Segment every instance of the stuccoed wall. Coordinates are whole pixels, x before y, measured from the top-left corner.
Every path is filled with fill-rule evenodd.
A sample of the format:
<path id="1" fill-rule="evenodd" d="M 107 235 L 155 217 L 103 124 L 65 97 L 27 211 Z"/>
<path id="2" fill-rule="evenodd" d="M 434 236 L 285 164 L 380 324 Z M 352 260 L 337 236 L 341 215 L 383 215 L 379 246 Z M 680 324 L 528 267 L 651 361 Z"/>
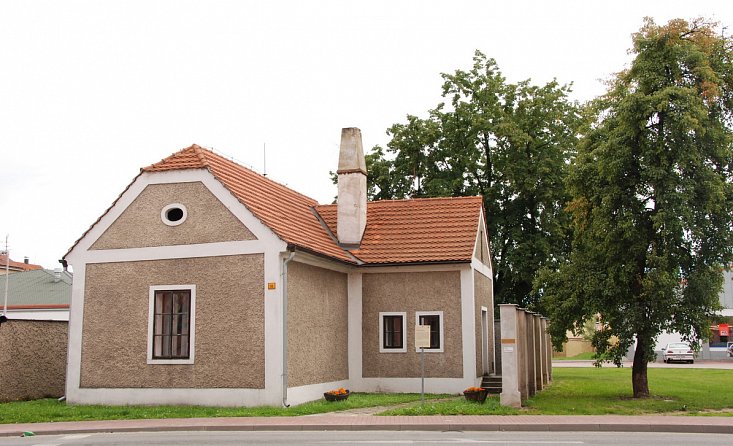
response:
<path id="1" fill-rule="evenodd" d="M 345 380 L 349 378 L 348 363 L 348 342 L 347 319 L 348 307 L 346 274 L 328 270 L 297 262 L 291 262 L 288 267 L 288 383 L 289 387 Z"/>
<path id="2" fill-rule="evenodd" d="M 68 325 L 66 321 L 48 321 L 10 320 L 0 326 L 0 402 L 37 399 L 48 397 L 59 397 L 64 395 L 65 383 Z"/>
<path id="3" fill-rule="evenodd" d="M 261 254 L 96 264 L 87 264 L 85 291 L 80 388 L 240 388 L 261 389 L 265 386 L 264 279 L 264 260 Z M 147 364 L 149 287 L 153 285 L 181 285 L 196 284 L 195 351 L 195 364 Z"/>
<path id="4" fill-rule="evenodd" d="M 444 353 L 433 352 L 425 353 L 425 376 L 432 378 L 459 378 L 463 376 L 463 349 L 461 309 L 460 273 L 456 271 L 437 271 L 433 272 L 399 273 L 371 273 L 363 275 L 363 302 L 362 315 L 363 333 L 362 344 L 364 377 L 415 378 L 421 376 L 420 353 L 416 352 L 414 336 L 415 326 L 415 312 L 420 311 L 443 311 L 444 319 Z M 380 353 L 379 312 L 406 312 L 407 353 Z"/>

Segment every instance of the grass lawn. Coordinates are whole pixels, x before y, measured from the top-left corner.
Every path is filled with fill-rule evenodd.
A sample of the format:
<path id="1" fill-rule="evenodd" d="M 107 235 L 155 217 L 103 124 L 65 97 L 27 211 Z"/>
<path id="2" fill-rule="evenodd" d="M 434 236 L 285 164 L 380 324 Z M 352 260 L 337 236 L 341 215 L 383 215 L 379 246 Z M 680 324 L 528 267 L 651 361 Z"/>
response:
<path id="1" fill-rule="evenodd" d="M 378 394 L 352 393 L 347 401 L 327 402 L 323 399 L 288 408 L 276 407 L 236 408 L 189 406 L 94 406 L 72 405 L 52 399 L 44 399 L 32 401 L 0 403 L 0 424 L 15 423 L 46 422 L 89 420 L 180 418 L 217 417 L 284 416 L 295 416 L 315 414 L 359 408 L 398 404 L 420 400 L 420 394 Z M 426 399 L 449 397 L 451 395 L 426 395 Z"/>
<path id="2" fill-rule="evenodd" d="M 697 415 L 714 415 L 733 416 L 733 373 L 729 370 L 693 369 L 673 369 L 649 368 L 648 375 L 652 397 L 638 401 L 632 398 L 631 369 L 610 367 L 590 368 L 557 368 L 553 370 L 554 380 L 551 386 L 528 400 L 522 411 L 515 411 L 499 406 L 498 397 L 490 397 L 483 405 L 462 400 L 431 402 L 422 406 L 390 410 L 384 415 L 426 415 L 433 414 L 456 415 L 498 414 L 573 415 L 617 414 L 628 415 L 670 413 Z"/>
<path id="3" fill-rule="evenodd" d="M 666 368 L 649 368 L 648 373 L 652 398 L 640 400 L 631 399 L 631 368 L 589 368 L 555 368 L 553 384 L 526 402 L 526 407 L 520 410 L 500 406 L 498 396 L 491 397 L 483 404 L 467 401 L 462 397 L 448 398 L 450 395 L 426 395 L 427 401 L 423 404 L 415 404 L 409 407 L 390 410 L 379 415 L 482 415 L 539 414 L 576 415 L 615 414 L 630 415 L 669 413 L 696 415 L 718 415 L 733 416 L 733 373 L 729 370 Z M 287 408 L 271 407 L 243 408 L 219 408 L 192 406 L 88 406 L 68 405 L 51 399 L 0 404 L 0 423 L 14 423 L 114 419 L 262 416 L 299 416 L 366 407 L 383 406 L 419 401 L 420 394 L 375 394 L 353 393 L 347 401 L 331 403 L 321 400 Z"/>

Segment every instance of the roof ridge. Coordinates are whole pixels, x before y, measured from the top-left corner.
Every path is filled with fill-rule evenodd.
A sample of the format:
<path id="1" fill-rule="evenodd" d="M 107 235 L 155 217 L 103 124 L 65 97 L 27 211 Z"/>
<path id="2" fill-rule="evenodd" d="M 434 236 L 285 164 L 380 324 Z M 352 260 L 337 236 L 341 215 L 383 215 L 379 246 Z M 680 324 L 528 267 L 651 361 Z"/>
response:
<path id="1" fill-rule="evenodd" d="M 202 147 L 194 143 L 191 147 L 204 167 L 208 168 L 209 167 L 209 163 L 202 151 L 204 150 Z"/>
<path id="2" fill-rule="evenodd" d="M 483 200 L 483 196 L 479 195 L 473 196 L 467 196 L 445 197 L 432 197 L 410 198 L 398 199 L 376 200 L 368 201 L 367 204 L 386 203 L 411 202 L 438 201 L 461 200 L 472 200 L 479 199 Z M 319 204 L 318 207 L 332 206 L 336 206 L 336 203 L 331 203 L 327 204 Z"/>

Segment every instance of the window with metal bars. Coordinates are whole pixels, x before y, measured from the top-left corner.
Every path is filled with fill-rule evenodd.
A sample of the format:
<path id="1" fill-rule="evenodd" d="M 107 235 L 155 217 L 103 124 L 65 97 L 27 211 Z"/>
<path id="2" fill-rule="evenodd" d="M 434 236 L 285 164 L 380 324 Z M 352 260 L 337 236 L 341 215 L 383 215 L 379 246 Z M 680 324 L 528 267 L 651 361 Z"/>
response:
<path id="1" fill-rule="evenodd" d="M 190 354 L 191 296 L 191 290 L 156 290 L 154 298 L 153 331 L 153 359 L 188 359 Z"/>

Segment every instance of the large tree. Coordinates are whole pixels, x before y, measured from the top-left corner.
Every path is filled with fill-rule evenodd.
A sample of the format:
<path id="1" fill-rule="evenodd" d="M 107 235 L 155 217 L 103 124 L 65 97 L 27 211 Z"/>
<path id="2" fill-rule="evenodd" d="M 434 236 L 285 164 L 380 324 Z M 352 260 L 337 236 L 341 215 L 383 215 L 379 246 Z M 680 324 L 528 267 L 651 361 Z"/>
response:
<path id="1" fill-rule="evenodd" d="M 655 338 L 663 331 L 677 331 L 694 345 L 707 336 L 711 316 L 717 308 L 722 281 L 721 267 L 731 262 L 733 242 L 733 135 L 731 131 L 733 112 L 733 50 L 731 38 L 723 37 L 716 25 L 700 20 L 673 20 L 661 27 L 648 18 L 633 39 L 633 61 L 628 69 L 617 74 L 609 86 L 607 94 L 596 101 L 597 122 L 580 143 L 576 163 L 568 179 L 574 230 L 571 256 L 557 271 L 545 274 L 537 284 L 544 293 L 544 306 L 551 311 L 553 341 L 557 347 L 565 338 L 566 330 L 581 328 L 584 321 L 600 315 L 604 327 L 595 333 L 593 343 L 600 357 L 620 363 L 624 354 L 636 344 L 632 373 L 633 397 L 648 397 L 647 363 L 654 360 Z"/>
<path id="2" fill-rule="evenodd" d="M 452 74 L 443 74 L 443 96 L 447 101 L 430 110 L 426 119 L 408 115 L 406 123 L 395 124 L 387 131 L 392 140 L 388 143 L 386 159 L 382 148 L 377 148 L 369 161 L 379 173 L 370 178 L 370 184 L 379 183 L 370 191 L 378 198 L 393 198 L 482 195 L 487 213 L 487 227 L 492 248 L 494 271 L 494 287 L 496 302 L 529 305 L 537 302 L 532 290 L 533 281 L 539 268 L 562 257 L 568 246 L 569 220 L 564 210 L 566 199 L 563 183 L 577 140 L 577 131 L 581 120 L 577 104 L 567 99 L 570 88 L 553 81 L 541 86 L 532 85 L 529 80 L 514 84 L 506 82 L 494 60 L 477 51 L 470 71 L 457 70 Z"/>

